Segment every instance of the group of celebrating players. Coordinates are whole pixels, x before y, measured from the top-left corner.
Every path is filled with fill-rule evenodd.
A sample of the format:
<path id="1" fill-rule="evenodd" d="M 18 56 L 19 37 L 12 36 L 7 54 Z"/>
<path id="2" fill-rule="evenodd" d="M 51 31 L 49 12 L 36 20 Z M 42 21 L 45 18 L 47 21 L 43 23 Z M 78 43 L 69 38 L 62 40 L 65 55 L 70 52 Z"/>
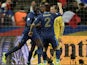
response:
<path id="1" fill-rule="evenodd" d="M 6 59 L 8 56 L 9 55 L 14 52 L 20 49 L 21 49 L 21 47 L 25 44 L 28 39 L 31 39 L 31 50 L 29 51 L 28 62 L 28 63 L 26 64 L 31 65 L 31 60 L 33 53 L 34 49 L 35 51 L 35 46 L 37 46 L 37 48 L 38 48 L 36 52 L 38 56 L 38 65 L 47 65 L 48 62 L 48 65 L 60 65 L 60 54 L 59 43 L 61 42 L 61 38 L 63 34 L 64 28 L 64 23 L 62 17 L 63 12 L 62 8 L 62 4 L 61 3 L 57 3 L 57 6 L 55 5 L 50 6 L 50 4 L 48 3 L 43 3 L 40 5 L 40 9 L 38 6 L 35 6 L 33 7 L 33 11 L 28 13 L 27 17 L 26 18 L 26 23 L 25 28 L 22 35 L 22 38 L 18 45 L 11 49 L 11 50 L 4 54 L 3 55 L 2 59 L 4 63 L 6 63 Z M 52 57 L 48 57 L 47 52 L 46 54 L 49 44 L 51 45 L 56 57 L 56 63 L 53 63 L 53 61 Z M 43 57 L 44 62 L 42 64 L 41 58 Z M 58 8 L 56 7 L 58 6 Z"/>

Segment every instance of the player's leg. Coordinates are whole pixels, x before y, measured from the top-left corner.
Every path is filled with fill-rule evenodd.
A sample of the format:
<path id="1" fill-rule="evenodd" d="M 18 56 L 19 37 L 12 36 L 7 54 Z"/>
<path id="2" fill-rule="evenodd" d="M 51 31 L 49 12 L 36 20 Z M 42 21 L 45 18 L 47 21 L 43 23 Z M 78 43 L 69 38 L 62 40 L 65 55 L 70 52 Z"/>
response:
<path id="1" fill-rule="evenodd" d="M 31 61 L 30 63 L 33 53 L 34 50 L 36 45 L 34 41 L 32 39 L 31 44 L 31 50 L 29 52 L 28 61 L 28 65 L 32 64 L 31 63 Z"/>
<path id="2" fill-rule="evenodd" d="M 21 49 L 23 56 L 24 60 L 24 64 L 27 64 L 28 60 L 29 50 L 27 44 L 25 44 Z"/>
<path id="3" fill-rule="evenodd" d="M 46 42 L 43 42 L 44 47 L 43 51 L 43 55 L 44 65 L 47 65 L 47 52 L 46 54 L 49 44 L 49 43 L 45 41 Z"/>
<path id="4" fill-rule="evenodd" d="M 60 65 L 60 58 L 61 52 L 59 48 L 58 47 L 58 39 L 57 41 L 55 37 L 52 37 L 51 41 L 53 41 L 51 43 L 54 51 L 56 52 L 56 64 L 54 65 Z"/>
<path id="5" fill-rule="evenodd" d="M 38 48 L 37 52 L 38 56 L 38 65 L 42 64 L 41 63 L 41 57 L 43 54 L 43 46 L 42 41 L 39 34 L 37 32 L 35 27 L 33 30 L 34 35 L 33 33 L 32 38 L 32 39 L 36 44 Z"/>
<path id="6" fill-rule="evenodd" d="M 43 54 L 43 47 L 42 42 L 39 38 L 34 40 L 35 41 L 38 48 L 37 52 L 38 56 L 38 64 L 42 63 L 41 62 L 41 57 Z"/>
<path id="7" fill-rule="evenodd" d="M 19 42 L 19 44 L 13 48 L 5 54 L 6 56 L 6 57 L 12 53 L 20 49 L 21 49 L 21 47 L 25 44 L 29 37 L 27 35 L 23 35 L 23 39 L 22 37 L 21 42 Z"/>
<path id="8" fill-rule="evenodd" d="M 28 34 L 29 30 L 28 26 L 27 28 L 26 26 L 22 35 L 22 37 L 19 43 L 17 44 L 19 45 L 17 45 L 5 54 L 6 57 L 12 53 L 20 49 L 21 49 L 21 48 L 26 42 L 29 38 Z"/>
<path id="9" fill-rule="evenodd" d="M 2 58 L 3 60 L 1 61 L 6 64 L 6 58 L 9 57 L 7 56 L 14 52 L 20 49 L 21 49 L 21 48 L 26 42 L 29 37 L 28 36 L 27 34 L 25 37 L 24 35 L 20 43 L 16 46 L 10 50 L 6 53 L 3 54 Z M 5 62 L 4 62 L 4 61 L 5 61 Z"/>

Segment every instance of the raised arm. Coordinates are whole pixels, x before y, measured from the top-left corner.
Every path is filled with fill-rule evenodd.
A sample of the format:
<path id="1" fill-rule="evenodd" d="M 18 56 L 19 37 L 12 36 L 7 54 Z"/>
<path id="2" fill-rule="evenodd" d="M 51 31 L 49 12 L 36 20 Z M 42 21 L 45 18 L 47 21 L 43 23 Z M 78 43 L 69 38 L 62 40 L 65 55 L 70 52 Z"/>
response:
<path id="1" fill-rule="evenodd" d="M 59 8 L 59 12 L 62 16 L 63 14 L 63 12 L 62 3 L 60 3 L 58 2 L 57 4 Z"/>

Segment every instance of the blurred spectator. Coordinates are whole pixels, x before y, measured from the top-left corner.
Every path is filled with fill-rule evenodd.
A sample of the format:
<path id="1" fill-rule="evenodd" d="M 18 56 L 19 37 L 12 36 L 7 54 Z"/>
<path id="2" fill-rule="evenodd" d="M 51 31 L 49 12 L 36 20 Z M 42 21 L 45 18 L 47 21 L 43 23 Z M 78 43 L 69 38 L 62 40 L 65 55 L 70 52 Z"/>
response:
<path id="1" fill-rule="evenodd" d="M 0 9 L 1 7 L 1 0 L 0 2 Z"/>
<path id="2" fill-rule="evenodd" d="M 69 6 L 69 7 L 68 11 L 64 12 L 63 17 L 63 19 L 67 26 L 68 25 L 72 27 L 72 28 L 76 28 L 78 24 L 79 22 L 80 24 L 80 20 L 81 21 L 79 16 L 75 13 L 73 11 L 73 7 L 70 7 L 73 5 Z"/>
<path id="3" fill-rule="evenodd" d="M 47 3 L 48 1 L 48 3 L 56 5 L 57 4 L 57 0 L 46 0 Z"/>
<path id="4" fill-rule="evenodd" d="M 3 3 L 7 0 L 0 0 L 1 3 Z"/>
<path id="5" fill-rule="evenodd" d="M 73 3 L 71 2 L 75 1 L 77 0 L 65 0 L 69 3 Z"/>
<path id="6" fill-rule="evenodd" d="M 0 27 L 1 25 L 1 20 L 2 16 L 1 9 L 1 0 L 0 3 Z"/>
<path id="7" fill-rule="evenodd" d="M 27 14 L 22 6 L 19 11 L 18 11 L 14 14 L 15 24 L 17 26 L 25 26 L 25 19 L 27 15 Z"/>
<path id="8" fill-rule="evenodd" d="M 72 0 L 73 1 L 68 2 L 66 7 L 65 9 L 66 11 L 70 8 L 68 7 L 71 7 L 73 12 L 74 12 L 75 14 L 78 9 L 78 3 L 76 1 Z"/>
<path id="9" fill-rule="evenodd" d="M 75 11 L 75 14 L 78 9 L 78 5 L 77 1 L 73 1 L 72 4 L 74 13 Z"/>
<path id="10" fill-rule="evenodd" d="M 6 2 L 2 3 L 1 9 L 2 7 L 2 12 L 6 14 L 7 15 L 11 15 L 12 16 L 13 15 L 12 8 L 11 6 L 12 2 L 11 0 L 6 0 Z"/>
<path id="11" fill-rule="evenodd" d="M 16 3 L 17 1 L 16 0 L 12 0 L 11 5 L 11 10 L 14 10 L 15 5 L 16 7 Z"/>
<path id="12" fill-rule="evenodd" d="M 79 23 L 84 25 L 87 24 L 87 17 L 86 19 L 87 15 L 87 11 L 84 6 L 86 6 L 82 3 L 80 3 L 79 6 L 79 11 L 78 9 L 77 13 L 81 18 L 81 23 Z"/>
<path id="13" fill-rule="evenodd" d="M 1 12 L 1 1 L 0 3 L 0 14 Z"/>
<path id="14" fill-rule="evenodd" d="M 2 3 L 1 7 L 2 11 L 2 24 L 7 26 L 12 25 L 12 21 L 13 11 L 11 9 L 11 0 L 6 0 L 6 2 Z"/>

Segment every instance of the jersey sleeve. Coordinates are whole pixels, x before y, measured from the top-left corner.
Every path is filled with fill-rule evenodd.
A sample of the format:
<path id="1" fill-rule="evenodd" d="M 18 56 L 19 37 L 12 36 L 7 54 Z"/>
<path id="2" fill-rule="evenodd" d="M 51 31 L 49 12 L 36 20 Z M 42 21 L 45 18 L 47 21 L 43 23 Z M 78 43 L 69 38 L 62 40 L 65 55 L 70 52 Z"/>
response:
<path id="1" fill-rule="evenodd" d="M 60 17 L 55 18 L 54 23 L 54 31 L 56 39 L 61 38 L 63 34 L 64 30 L 64 23 L 62 17 L 63 16 L 58 16 Z"/>
<path id="2" fill-rule="evenodd" d="M 30 13 L 27 15 L 26 22 L 27 26 L 30 26 L 33 20 L 33 15 L 34 14 Z"/>

